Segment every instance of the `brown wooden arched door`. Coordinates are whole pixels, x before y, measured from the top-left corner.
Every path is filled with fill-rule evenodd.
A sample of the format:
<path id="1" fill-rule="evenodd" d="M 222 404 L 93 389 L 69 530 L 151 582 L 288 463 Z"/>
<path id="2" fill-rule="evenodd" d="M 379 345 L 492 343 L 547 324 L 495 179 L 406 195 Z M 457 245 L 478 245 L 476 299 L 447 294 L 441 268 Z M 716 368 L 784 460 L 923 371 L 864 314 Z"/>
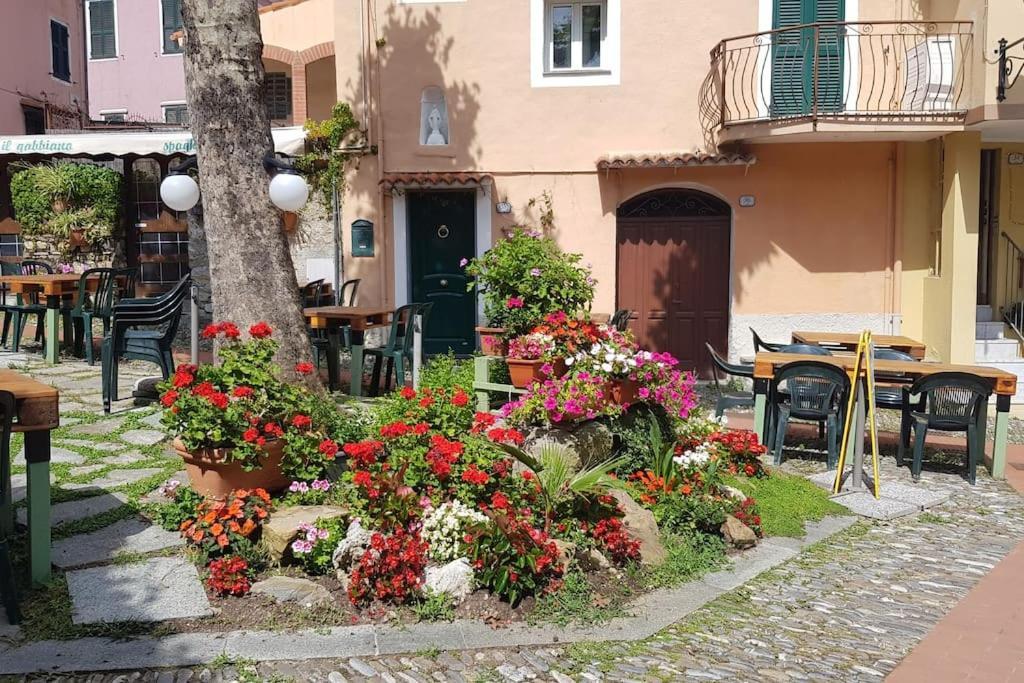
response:
<path id="1" fill-rule="evenodd" d="M 727 203 L 703 192 L 687 189 L 662 189 L 643 194 L 624 203 L 617 211 L 617 307 L 632 310 L 630 327 L 642 347 L 672 354 L 679 359 L 681 368 L 696 369 L 702 377 L 710 375 L 710 362 L 704 346 L 706 340 L 724 355 L 728 349 L 731 209 Z"/>

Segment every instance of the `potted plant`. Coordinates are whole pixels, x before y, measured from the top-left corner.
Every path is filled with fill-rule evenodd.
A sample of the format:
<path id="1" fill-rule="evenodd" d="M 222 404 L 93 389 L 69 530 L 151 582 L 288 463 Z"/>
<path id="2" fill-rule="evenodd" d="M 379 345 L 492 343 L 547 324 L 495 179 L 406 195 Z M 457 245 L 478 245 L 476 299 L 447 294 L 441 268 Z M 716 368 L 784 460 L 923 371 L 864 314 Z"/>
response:
<path id="1" fill-rule="evenodd" d="M 482 257 L 462 260 L 461 264 L 472 279 L 467 287 L 477 289 L 483 296 L 488 328 L 479 328 L 484 354 L 489 353 L 487 338 L 500 335 L 507 340 L 529 333 L 536 324 L 552 311 L 564 311 L 571 316 L 588 311 L 593 299 L 595 282 L 588 267 L 581 265 L 582 255 L 563 253 L 554 240 L 533 229 L 513 227 L 507 236 L 499 241 Z"/>
<path id="2" fill-rule="evenodd" d="M 220 365 L 181 365 L 169 380 L 161 384 L 164 425 L 174 438 L 173 447 L 182 458 L 193 487 L 205 496 L 222 497 L 237 489 L 262 488 L 271 492 L 283 490 L 294 480 L 312 480 L 322 475 L 339 450 L 332 436 L 344 427 L 338 424 L 343 420 L 336 407 L 323 397 L 282 381 L 273 359 L 278 347 L 266 322 L 251 326 L 249 341 L 241 342 L 239 329 L 230 322 L 209 325 L 203 332 L 205 339 L 224 338 L 219 349 Z M 295 366 L 300 373 L 313 372 L 310 363 Z"/>
<path id="3" fill-rule="evenodd" d="M 535 380 L 542 380 L 547 376 L 553 373 L 553 365 L 551 355 L 555 348 L 553 339 L 548 335 L 532 333 L 515 338 L 509 342 L 506 360 L 509 370 L 512 385 L 518 388 L 525 388 L 531 385 Z"/>

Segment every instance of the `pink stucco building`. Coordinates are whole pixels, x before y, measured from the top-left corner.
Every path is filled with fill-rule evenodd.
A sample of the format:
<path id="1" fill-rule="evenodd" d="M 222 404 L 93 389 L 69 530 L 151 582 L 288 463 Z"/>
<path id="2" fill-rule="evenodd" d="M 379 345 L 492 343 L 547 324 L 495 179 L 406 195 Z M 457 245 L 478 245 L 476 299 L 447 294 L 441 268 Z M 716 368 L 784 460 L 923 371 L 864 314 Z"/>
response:
<path id="1" fill-rule="evenodd" d="M 77 127 L 78 119 L 75 112 L 86 107 L 85 39 L 83 30 L 82 3 L 78 0 L 4 0 L 0 5 L 0 133 L 20 134 L 42 132 L 46 128 Z"/>

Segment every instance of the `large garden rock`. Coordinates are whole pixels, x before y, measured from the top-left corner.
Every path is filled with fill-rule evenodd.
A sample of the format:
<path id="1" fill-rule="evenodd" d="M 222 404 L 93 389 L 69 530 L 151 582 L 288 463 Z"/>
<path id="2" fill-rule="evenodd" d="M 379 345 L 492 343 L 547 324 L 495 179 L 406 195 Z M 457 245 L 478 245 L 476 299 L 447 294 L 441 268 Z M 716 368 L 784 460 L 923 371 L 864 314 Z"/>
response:
<path id="1" fill-rule="evenodd" d="M 332 555 L 332 562 L 334 566 L 338 570 L 339 578 L 359 559 L 370 544 L 372 532 L 363 528 L 359 520 L 355 519 L 349 525 L 345 536 L 339 543 Z"/>
<path id="2" fill-rule="evenodd" d="M 720 529 L 726 542 L 739 549 L 745 549 L 755 546 L 757 542 L 757 538 L 755 532 L 742 522 L 733 516 L 728 514 Z"/>
<path id="3" fill-rule="evenodd" d="M 567 571 L 571 562 L 577 553 L 577 545 L 572 542 L 554 538 L 553 542 L 558 550 L 558 554 L 557 561 L 563 572 Z"/>
<path id="4" fill-rule="evenodd" d="M 587 467 L 608 460 L 612 453 L 614 442 L 612 432 L 603 424 L 592 421 L 569 427 L 556 427 L 548 426 L 531 428 L 525 434 L 524 449 L 529 452 L 545 442 L 563 445 L 570 449 L 577 457 L 581 468 Z"/>
<path id="5" fill-rule="evenodd" d="M 333 519 L 347 515 L 348 511 L 344 508 L 324 505 L 286 507 L 273 512 L 268 522 L 263 525 L 262 537 L 272 560 L 277 561 L 282 559 L 292 541 L 296 538 L 301 524 L 312 524 L 318 519 Z"/>
<path id="6" fill-rule="evenodd" d="M 641 543 L 641 563 L 647 565 L 659 565 L 667 558 L 667 553 L 661 541 L 657 523 L 652 512 L 644 508 L 632 499 L 626 491 L 619 489 L 614 489 L 610 493 L 617 502 L 624 515 L 622 519 L 623 526 L 630 536 Z"/>
<path id="7" fill-rule="evenodd" d="M 450 596 L 454 604 L 459 604 L 473 592 L 473 571 L 468 559 L 463 557 L 457 559 L 442 566 L 428 566 L 425 571 L 424 592 L 438 594 L 444 593 Z"/>
<path id="8" fill-rule="evenodd" d="M 267 579 L 254 583 L 251 588 L 251 593 L 268 595 L 277 602 L 285 602 L 294 603 L 307 607 L 333 600 L 330 592 L 322 586 L 310 580 L 302 578 L 282 576 L 273 576 Z"/>

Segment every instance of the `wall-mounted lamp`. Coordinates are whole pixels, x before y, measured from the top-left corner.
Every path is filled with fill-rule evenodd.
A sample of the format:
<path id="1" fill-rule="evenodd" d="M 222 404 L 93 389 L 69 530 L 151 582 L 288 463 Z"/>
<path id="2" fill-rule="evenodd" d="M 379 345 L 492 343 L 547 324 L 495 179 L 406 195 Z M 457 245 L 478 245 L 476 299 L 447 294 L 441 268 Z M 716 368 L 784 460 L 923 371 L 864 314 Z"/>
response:
<path id="1" fill-rule="evenodd" d="M 262 161 L 266 172 L 275 171 L 269 187 L 270 199 L 275 206 L 284 212 L 294 212 L 299 210 L 306 204 L 309 194 L 309 186 L 296 169 L 289 163 L 277 158 L 272 154 L 267 154 Z M 194 179 L 188 174 L 188 170 L 197 166 L 196 157 L 190 157 L 174 168 L 169 170 L 169 174 L 162 182 L 160 188 L 161 199 L 171 209 L 177 211 L 186 211 L 192 209 L 200 200 L 200 189 Z"/>

